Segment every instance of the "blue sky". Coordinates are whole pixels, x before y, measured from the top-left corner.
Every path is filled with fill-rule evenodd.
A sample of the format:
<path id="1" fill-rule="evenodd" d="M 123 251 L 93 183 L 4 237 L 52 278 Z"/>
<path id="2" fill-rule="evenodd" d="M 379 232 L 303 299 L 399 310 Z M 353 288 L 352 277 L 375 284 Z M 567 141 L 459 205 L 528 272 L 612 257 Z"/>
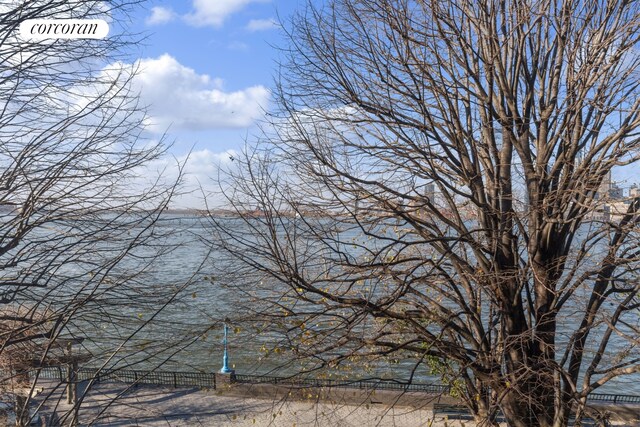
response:
<path id="1" fill-rule="evenodd" d="M 143 104 L 148 105 L 150 138 L 158 138 L 164 131 L 168 131 L 168 140 L 173 141 L 172 154 L 181 160 L 192 149 L 187 169 L 189 184 L 203 183 L 216 172 L 217 163 L 228 161 L 230 152 L 241 150 L 245 140 L 258 133 L 256 123 L 262 119 L 264 110 L 269 108 L 278 51 L 273 46 L 283 46 L 282 35 L 278 28 L 278 21 L 289 18 L 297 7 L 303 7 L 305 2 L 296 0 L 182 0 L 151 1 L 131 16 L 130 31 L 146 35 L 145 42 L 132 52 L 131 62 L 137 61 L 141 67 L 136 82 Z M 178 206 L 200 207 L 198 195 L 175 201 Z"/>
<path id="2" fill-rule="evenodd" d="M 181 162 L 191 150 L 187 169 L 186 186 L 192 189 L 200 185 L 210 189 L 220 163 L 229 163 L 229 156 L 242 149 L 245 139 L 251 139 L 259 133 L 256 125 L 263 117 L 263 112 L 271 106 L 270 94 L 277 65 L 278 50 L 273 46 L 287 46 L 278 27 L 278 20 L 286 21 L 298 9 L 304 7 L 306 0 L 150 0 L 131 17 L 130 30 L 147 35 L 145 42 L 132 52 L 131 62 L 136 62 L 141 66 L 136 82 L 143 104 L 148 105 L 150 138 L 158 138 L 167 130 L 168 140 L 174 142 L 171 152 Z M 614 170 L 614 179 L 620 181 L 624 188 L 639 180 L 636 167 Z M 174 201 L 176 207 L 204 207 L 199 191 Z"/>

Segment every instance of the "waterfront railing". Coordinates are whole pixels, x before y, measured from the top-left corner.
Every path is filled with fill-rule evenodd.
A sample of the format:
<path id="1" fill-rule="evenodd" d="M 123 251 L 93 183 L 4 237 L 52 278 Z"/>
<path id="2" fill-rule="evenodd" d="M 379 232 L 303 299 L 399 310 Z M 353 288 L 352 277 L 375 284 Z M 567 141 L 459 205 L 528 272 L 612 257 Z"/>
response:
<path id="1" fill-rule="evenodd" d="M 441 384 L 407 383 L 393 380 L 375 379 L 355 380 L 323 379 L 235 374 L 232 382 L 243 384 L 268 384 L 307 388 L 332 388 L 339 387 L 372 390 L 386 390 L 410 392 L 421 392 L 431 394 L 448 394 L 451 390 L 450 386 Z M 97 382 L 119 382 L 131 384 L 145 384 L 178 387 L 185 387 L 216 388 L 216 376 L 225 374 L 193 372 L 126 370 L 122 369 L 112 370 L 99 370 L 92 368 L 79 368 L 76 377 L 78 381 L 93 380 Z M 588 401 L 618 404 L 640 404 L 640 395 L 607 394 L 593 393 L 588 396 Z M 66 381 L 67 371 L 64 367 L 47 367 L 39 370 L 39 377 L 58 380 L 62 382 Z"/>
<path id="2" fill-rule="evenodd" d="M 98 370 L 91 368 L 78 368 L 76 377 L 78 381 L 93 380 L 97 382 L 119 382 L 133 384 L 166 385 L 175 387 L 190 386 L 205 388 L 216 388 L 216 374 L 209 373 L 170 371 L 156 371 L 128 370 L 121 369 L 113 370 Z M 39 377 L 46 379 L 53 379 L 61 381 L 66 381 L 67 373 L 66 369 L 59 367 L 47 367 L 39 370 Z"/>
<path id="3" fill-rule="evenodd" d="M 350 380 L 328 379 L 299 378 L 268 376 L 246 375 L 236 374 L 235 378 L 237 383 L 249 383 L 251 384 L 262 383 L 292 385 L 300 387 L 328 388 L 342 387 L 375 390 L 389 390 L 419 392 L 434 394 L 450 393 L 450 386 L 438 384 L 407 383 L 391 380 L 371 379 L 373 380 Z"/>

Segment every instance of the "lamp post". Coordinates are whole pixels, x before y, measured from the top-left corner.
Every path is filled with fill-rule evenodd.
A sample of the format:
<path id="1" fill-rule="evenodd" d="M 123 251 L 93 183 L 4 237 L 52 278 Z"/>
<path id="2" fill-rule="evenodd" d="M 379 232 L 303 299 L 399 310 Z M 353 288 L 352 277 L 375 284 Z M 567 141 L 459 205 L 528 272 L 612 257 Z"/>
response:
<path id="1" fill-rule="evenodd" d="M 224 337 L 223 341 L 224 349 L 223 361 L 223 365 L 220 371 L 220 373 L 227 374 L 233 374 L 234 370 L 229 368 L 228 363 L 228 349 L 227 344 L 228 326 L 227 324 L 229 320 L 230 319 L 226 318 L 224 324 Z"/>

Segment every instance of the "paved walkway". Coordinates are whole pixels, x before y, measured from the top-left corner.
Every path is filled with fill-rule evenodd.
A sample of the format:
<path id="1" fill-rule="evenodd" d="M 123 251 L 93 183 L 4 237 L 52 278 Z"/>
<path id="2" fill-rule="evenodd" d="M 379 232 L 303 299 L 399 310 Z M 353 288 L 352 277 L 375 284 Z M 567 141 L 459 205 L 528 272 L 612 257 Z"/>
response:
<path id="1" fill-rule="evenodd" d="M 205 391 L 195 388 L 173 388 L 158 386 L 143 386 L 127 390 L 126 384 L 108 383 L 97 386 L 83 402 L 78 425 L 115 426 L 285 426 L 303 427 L 308 426 L 364 427 L 369 426 L 444 426 L 444 423 L 435 422 L 431 411 L 424 409 L 394 408 L 384 404 L 366 404 L 359 406 L 338 403 L 316 402 L 312 395 L 310 401 L 296 401 L 277 397 L 273 399 L 251 398 L 235 395 L 223 395 L 213 390 Z M 61 415 L 71 408 L 62 402 L 55 411 Z M 44 413 L 54 411 L 50 404 L 45 404 Z M 448 426 L 473 425 L 457 422 Z M 58 401 L 57 396 L 51 396 L 50 401 Z"/>
<path id="2" fill-rule="evenodd" d="M 172 388 L 160 386 L 141 386 L 133 389 L 122 383 L 104 383 L 98 385 L 85 397 L 79 417 L 79 425 L 116 426 L 279 426 L 300 427 L 307 426 L 356 427 L 381 426 L 414 427 L 421 426 L 444 427 L 475 426 L 472 421 L 446 421 L 441 417 L 435 417 L 432 411 L 428 409 L 433 402 L 425 400 L 424 395 L 405 393 L 402 398 L 413 399 L 418 409 L 393 404 L 397 401 L 393 393 L 378 393 L 363 399 L 362 392 L 350 390 L 341 391 L 341 398 L 330 401 L 317 401 L 316 396 L 308 395 L 308 400 L 297 400 L 289 398 L 274 387 L 252 388 L 249 392 L 236 388 L 229 390 L 202 390 L 198 388 Z M 50 403 L 46 403 L 41 412 L 64 414 L 71 407 L 61 402 L 56 409 Z M 60 389 L 52 393 L 50 388 L 46 388 L 40 399 L 50 392 L 48 402 L 63 401 Z M 640 426 L 640 423 L 627 421 L 616 425 Z M 640 417 L 640 405 L 630 409 Z M 262 398 L 247 397 L 248 394 Z"/>

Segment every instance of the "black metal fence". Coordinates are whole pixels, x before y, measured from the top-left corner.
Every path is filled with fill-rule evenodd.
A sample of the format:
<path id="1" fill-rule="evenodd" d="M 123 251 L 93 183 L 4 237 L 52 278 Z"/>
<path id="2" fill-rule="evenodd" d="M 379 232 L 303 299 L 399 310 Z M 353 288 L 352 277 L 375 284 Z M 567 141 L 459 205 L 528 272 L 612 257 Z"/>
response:
<path id="1" fill-rule="evenodd" d="M 372 390 L 388 390 L 418 392 L 433 394 L 450 393 L 450 386 L 438 384 L 404 383 L 399 381 L 374 379 L 366 380 L 352 380 L 320 379 L 236 374 L 234 378 L 236 383 L 255 384 L 279 384 L 297 387 L 311 387 L 324 388 L 339 387 Z M 110 381 L 137 384 L 167 385 L 175 387 L 188 386 L 216 389 L 216 373 L 158 371 L 118 370 L 99 370 L 92 368 L 79 368 L 77 374 L 77 379 L 80 381 L 93 379 L 99 382 L 106 382 Z M 606 394 L 593 393 L 588 396 L 588 401 L 618 404 L 640 404 L 640 396 L 636 395 Z M 65 381 L 67 373 L 65 367 L 48 367 L 40 370 L 39 377 Z"/>
<path id="2" fill-rule="evenodd" d="M 183 372 L 163 371 L 115 370 L 99 370 L 91 368 L 79 368 L 77 372 L 77 380 L 81 381 L 93 379 L 98 382 L 121 382 L 131 384 L 169 385 L 174 387 L 189 386 L 212 388 L 216 388 L 216 378 L 214 373 Z M 65 381 L 67 373 L 65 368 L 53 367 L 40 369 L 39 377 Z"/>
<path id="3" fill-rule="evenodd" d="M 435 394 L 448 393 L 450 390 L 450 386 L 438 384 L 405 383 L 392 380 L 342 380 L 324 379 L 302 378 L 293 378 L 270 376 L 240 375 L 235 375 L 236 382 L 241 383 L 249 383 L 253 384 L 262 383 L 279 384 L 290 385 L 300 387 L 340 387 L 364 389 L 407 391 Z"/>
<path id="4" fill-rule="evenodd" d="M 601 394 L 593 393 L 588 396 L 588 401 L 596 401 L 612 403 L 616 404 L 629 403 L 640 403 L 640 396 L 634 395 L 628 395 L 606 394 Z"/>

